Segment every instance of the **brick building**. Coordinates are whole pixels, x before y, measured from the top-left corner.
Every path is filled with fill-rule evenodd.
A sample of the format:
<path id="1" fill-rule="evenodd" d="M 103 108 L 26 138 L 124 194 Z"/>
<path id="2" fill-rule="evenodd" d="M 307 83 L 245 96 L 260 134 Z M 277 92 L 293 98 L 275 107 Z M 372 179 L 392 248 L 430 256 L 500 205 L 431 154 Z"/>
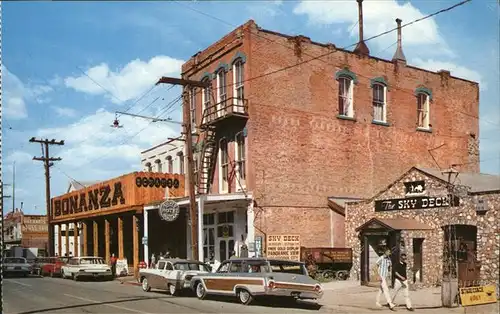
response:
<path id="1" fill-rule="evenodd" d="M 43 256 L 47 250 L 48 236 L 47 215 L 25 215 L 21 209 L 16 209 L 4 215 L 4 228 L 3 233 L 5 249 L 10 250 L 15 250 L 16 247 L 21 252 L 22 256 L 29 257 Z"/>
<path id="2" fill-rule="evenodd" d="M 372 56 L 363 41 L 352 51 L 340 49 L 333 44 L 317 43 L 304 36 L 290 36 L 263 29 L 250 20 L 204 50 L 197 53 L 182 66 L 182 78 L 211 82 L 211 88 L 196 88 L 191 90 L 190 109 L 196 143 L 195 157 L 198 193 L 218 202 L 213 208 L 215 213 L 238 207 L 242 232 L 228 237 L 235 241 L 243 240 L 251 248 L 256 235 L 277 234 L 297 234 L 301 236 L 301 244 L 307 246 L 345 246 L 343 204 L 348 200 L 368 198 L 414 164 L 435 168 L 435 159 L 440 165 L 463 164 L 462 170 L 479 171 L 478 134 L 479 89 L 477 83 L 451 76 L 449 71 L 432 72 L 407 65 L 400 41 L 393 60 L 385 60 Z M 205 222 L 217 229 L 221 225 L 205 212 Z M 313 62 L 301 63 L 318 56 Z M 203 238 L 209 232 L 205 225 Z"/>

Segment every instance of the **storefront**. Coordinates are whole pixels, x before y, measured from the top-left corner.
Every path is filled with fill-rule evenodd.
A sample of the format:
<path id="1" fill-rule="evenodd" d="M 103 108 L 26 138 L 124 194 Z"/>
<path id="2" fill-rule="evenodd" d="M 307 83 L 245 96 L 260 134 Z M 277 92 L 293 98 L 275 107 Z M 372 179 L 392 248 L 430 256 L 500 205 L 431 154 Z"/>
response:
<path id="1" fill-rule="evenodd" d="M 55 239 L 56 244 L 61 244 L 64 240 L 65 245 L 57 245 L 56 253 L 60 256 L 70 255 L 77 256 L 98 256 L 108 259 L 113 253 L 121 260 L 126 259 L 129 265 L 136 266 L 144 257 L 144 253 L 140 244 L 140 240 L 144 233 L 142 226 L 144 205 L 165 199 L 168 190 L 168 197 L 179 197 L 184 196 L 184 176 L 176 174 L 141 172 L 134 172 L 120 177 L 105 181 L 56 197 L 52 199 L 51 222 L 56 234 Z M 70 237 L 73 237 L 73 242 L 70 246 Z M 63 240 L 61 231 L 65 231 Z M 61 248 L 65 248 L 64 253 Z"/>
<path id="2" fill-rule="evenodd" d="M 351 278 L 357 279 L 366 284 L 376 281 L 376 276 L 373 272 L 376 261 L 386 247 L 391 249 L 393 263 L 397 263 L 401 254 L 407 254 L 409 282 L 418 286 L 430 286 L 442 282 L 443 278 L 453 278 L 462 286 L 497 283 L 499 276 L 500 240 L 498 219 L 500 204 L 500 176 L 469 173 L 442 174 L 440 170 L 416 168 L 414 167 L 393 183 L 370 200 L 365 201 L 351 202 L 346 205 L 346 244 L 353 248 L 354 265 L 351 271 Z"/>
<path id="3" fill-rule="evenodd" d="M 254 245 L 254 230 L 253 223 L 254 219 L 253 204 L 253 199 L 251 195 L 242 193 L 232 193 L 230 194 L 213 194 L 197 196 L 196 201 L 198 218 L 198 244 L 199 260 L 211 263 L 228 259 L 233 251 L 236 256 L 253 256 L 255 250 Z M 148 264 L 151 256 L 169 251 L 171 256 L 182 258 L 191 258 L 191 226 L 189 218 L 189 197 L 171 199 L 177 204 L 179 213 L 170 218 L 162 214 L 161 202 L 155 202 L 145 207 L 144 216 L 144 234 L 143 243 L 145 258 Z M 162 235 L 161 240 L 153 240 L 160 231 Z"/>

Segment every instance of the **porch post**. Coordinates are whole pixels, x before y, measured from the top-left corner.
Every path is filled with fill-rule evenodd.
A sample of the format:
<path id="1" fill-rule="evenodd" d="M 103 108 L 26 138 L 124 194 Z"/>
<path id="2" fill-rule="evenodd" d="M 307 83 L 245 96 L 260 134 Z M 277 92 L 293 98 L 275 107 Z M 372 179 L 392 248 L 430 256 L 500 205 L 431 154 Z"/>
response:
<path id="1" fill-rule="evenodd" d="M 123 244 L 124 246 L 123 239 L 123 219 L 122 217 L 118 217 L 118 259 L 123 259 L 124 257 L 124 253 Z"/>
<path id="2" fill-rule="evenodd" d="M 77 227 L 77 222 L 76 222 L 72 225 L 74 225 L 73 230 L 74 230 L 73 243 L 73 256 L 77 257 L 78 255 L 79 257 L 78 247 L 79 249 L 79 231 Z"/>
<path id="3" fill-rule="evenodd" d="M 86 222 L 84 221 L 82 221 L 83 235 L 83 243 L 82 256 L 87 256 L 87 250 L 88 242 L 87 244 L 88 239 L 88 235 L 87 233 L 88 229 L 87 228 L 88 226 Z"/>
<path id="4" fill-rule="evenodd" d="M 65 226 L 65 255 L 69 257 L 70 250 L 69 231 L 70 223 L 66 223 Z"/>
<path id="5" fill-rule="evenodd" d="M 98 255 L 99 257 L 98 244 L 99 244 L 98 237 L 98 225 L 97 221 L 93 220 L 93 255 L 97 257 Z"/>
<path id="6" fill-rule="evenodd" d="M 250 247 L 249 243 L 254 243 L 253 248 L 254 246 L 254 248 L 253 252 L 249 252 L 249 257 L 255 257 L 256 252 L 255 251 L 255 237 L 254 216 L 254 202 L 252 197 L 248 206 L 247 211 L 247 229 L 246 244 L 249 248 Z"/>
<path id="7" fill-rule="evenodd" d="M 139 218 L 134 214 L 132 218 L 132 223 L 133 243 L 133 266 L 134 276 L 136 273 L 137 268 L 138 270 L 139 258 L 139 230 L 138 226 L 139 222 Z"/>
<path id="8" fill-rule="evenodd" d="M 62 228 L 62 224 L 58 224 L 57 227 L 58 233 L 57 237 L 58 245 L 58 250 L 57 252 L 59 257 L 63 256 L 62 255 L 62 233 L 61 235 Z"/>
<path id="9" fill-rule="evenodd" d="M 105 256 L 104 258 L 106 262 L 109 262 L 110 256 L 110 240 L 109 242 L 110 236 L 110 224 L 109 219 L 105 219 Z"/>
<path id="10" fill-rule="evenodd" d="M 206 197 L 206 195 L 200 195 L 198 198 L 198 249 L 198 253 L 199 261 L 202 262 L 204 261 L 203 242 L 203 223 L 204 205 Z"/>
<path id="11" fill-rule="evenodd" d="M 145 261 L 149 268 L 149 252 L 148 243 L 149 239 L 148 238 L 148 209 L 146 208 L 144 208 L 143 215 L 143 221 L 144 239 L 145 237 L 147 241 L 143 244 L 144 256 Z"/>

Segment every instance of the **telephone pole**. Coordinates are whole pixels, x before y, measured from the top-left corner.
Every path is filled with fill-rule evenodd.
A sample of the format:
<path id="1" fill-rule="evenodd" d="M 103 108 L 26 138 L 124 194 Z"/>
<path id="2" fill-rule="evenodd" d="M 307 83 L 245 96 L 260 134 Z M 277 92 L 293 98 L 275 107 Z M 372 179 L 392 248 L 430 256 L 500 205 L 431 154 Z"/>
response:
<path id="1" fill-rule="evenodd" d="M 210 83 L 198 81 L 168 77 L 161 77 L 156 84 L 166 84 L 179 85 L 183 86 L 183 119 L 184 133 L 186 136 L 186 152 L 188 164 L 187 170 L 189 185 L 190 214 L 191 222 L 191 241 L 192 259 L 199 260 L 198 243 L 198 215 L 197 211 L 195 190 L 194 171 L 193 148 L 192 134 L 191 117 L 191 113 L 189 103 L 189 89 L 193 92 L 195 87 L 203 88 L 208 87 Z"/>
<path id="2" fill-rule="evenodd" d="M 48 246 L 48 250 L 49 256 L 54 256 L 53 247 L 53 231 L 51 227 L 51 210 L 50 187 L 50 168 L 53 164 L 54 161 L 59 161 L 62 159 L 58 157 L 56 158 L 50 157 L 49 152 L 49 145 L 57 145 L 61 146 L 64 145 L 64 140 L 58 141 L 54 139 L 50 140 L 46 139 L 37 139 L 33 137 L 28 141 L 31 143 L 40 143 L 42 146 L 43 157 L 33 157 L 33 160 L 42 161 L 44 162 L 45 173 L 46 189 L 46 204 L 47 220 L 49 233 Z"/>

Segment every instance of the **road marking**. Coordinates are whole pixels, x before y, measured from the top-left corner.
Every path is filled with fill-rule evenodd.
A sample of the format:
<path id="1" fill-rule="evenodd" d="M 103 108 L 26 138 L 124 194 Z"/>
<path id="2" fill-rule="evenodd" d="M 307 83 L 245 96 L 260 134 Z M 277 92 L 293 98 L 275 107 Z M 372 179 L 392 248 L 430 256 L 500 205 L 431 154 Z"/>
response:
<path id="1" fill-rule="evenodd" d="M 6 282 L 10 282 L 15 283 L 22 286 L 28 287 L 32 287 L 32 285 L 24 283 L 14 280 L 9 279 L 5 279 Z"/>
<path id="2" fill-rule="evenodd" d="M 73 298 L 88 302 L 91 302 L 97 305 L 101 305 L 111 307 L 122 310 L 130 311 L 131 312 L 149 314 L 146 312 L 142 311 L 124 307 L 112 304 L 104 304 L 102 303 L 106 301 L 97 301 L 81 297 L 73 295 L 68 294 L 64 294 L 64 296 L 72 297 Z"/>

